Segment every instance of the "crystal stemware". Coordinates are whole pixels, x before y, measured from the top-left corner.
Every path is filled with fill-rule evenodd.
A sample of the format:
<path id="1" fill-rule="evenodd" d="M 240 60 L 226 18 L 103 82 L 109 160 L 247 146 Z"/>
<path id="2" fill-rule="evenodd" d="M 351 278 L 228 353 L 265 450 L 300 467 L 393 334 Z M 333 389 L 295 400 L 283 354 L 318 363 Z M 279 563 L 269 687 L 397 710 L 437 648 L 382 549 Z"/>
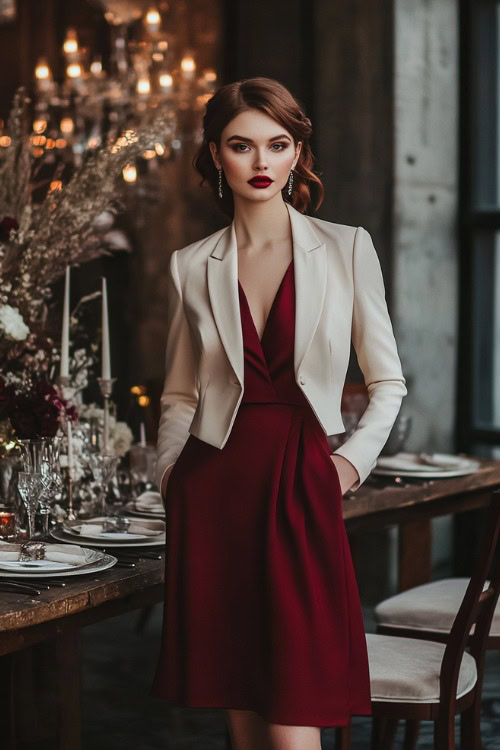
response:
<path id="1" fill-rule="evenodd" d="M 41 459 L 40 470 L 44 478 L 45 485 L 44 490 L 40 499 L 40 509 L 42 514 L 43 524 L 42 532 L 44 537 L 48 537 L 48 530 L 49 518 L 55 499 L 56 494 L 62 489 L 63 483 L 63 479 L 61 474 L 59 461 L 61 442 L 61 437 L 52 437 L 48 438 L 44 438 L 44 448 Z"/>
<path id="2" fill-rule="evenodd" d="M 46 442 L 44 438 L 37 438 L 35 439 L 20 439 L 18 442 L 21 448 L 21 459 L 23 466 L 25 472 L 40 473 L 40 466 L 46 452 Z"/>
<path id="3" fill-rule="evenodd" d="M 42 537 L 48 537 L 49 516 L 55 495 L 62 487 L 62 478 L 60 474 L 59 458 L 61 438 L 56 436 L 32 439 L 23 439 L 19 441 L 22 453 L 21 458 L 25 472 L 41 474 L 43 479 L 43 489 L 39 499 L 39 506 L 42 519 Z"/>
<path id="4" fill-rule="evenodd" d="M 98 503 L 101 507 L 102 515 L 110 515 L 106 500 L 106 494 L 108 485 L 116 470 L 120 459 L 120 457 L 113 454 L 95 452 L 89 455 L 89 464 L 94 478 L 99 484 Z"/>
<path id="5" fill-rule="evenodd" d="M 46 461 L 41 464 L 41 473 L 44 480 L 44 488 L 40 500 L 40 512 L 42 516 L 42 534 L 44 538 L 49 536 L 49 518 L 57 495 L 61 490 L 63 486 L 63 479 L 58 465 L 53 465 Z"/>
<path id="6" fill-rule="evenodd" d="M 44 479 L 41 473 L 24 471 L 18 473 L 18 490 L 26 508 L 28 520 L 28 540 L 32 540 L 34 536 L 34 526 L 36 509 L 41 495 L 44 489 Z"/>

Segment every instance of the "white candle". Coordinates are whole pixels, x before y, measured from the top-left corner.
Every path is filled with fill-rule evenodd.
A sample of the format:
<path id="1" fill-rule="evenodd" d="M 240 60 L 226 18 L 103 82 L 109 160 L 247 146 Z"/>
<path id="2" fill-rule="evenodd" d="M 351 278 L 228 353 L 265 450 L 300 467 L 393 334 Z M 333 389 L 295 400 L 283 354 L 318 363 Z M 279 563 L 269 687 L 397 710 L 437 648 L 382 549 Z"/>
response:
<path id="1" fill-rule="evenodd" d="M 68 466 L 69 476 L 72 477 L 73 473 L 73 457 L 72 434 L 72 426 L 70 421 L 68 419 L 67 424 L 67 430 L 68 452 Z"/>
<path id="2" fill-rule="evenodd" d="M 106 278 L 104 276 L 102 279 L 102 378 L 107 380 L 111 379 L 110 356 L 109 325 Z"/>
<path id="3" fill-rule="evenodd" d="M 146 447 L 146 439 L 145 426 L 144 422 L 140 422 L 140 443 L 141 447 Z"/>
<path id="4" fill-rule="evenodd" d="M 69 377 L 69 341 L 70 319 L 70 267 L 67 265 L 65 273 L 65 286 L 64 295 L 63 318 L 61 342 L 60 376 L 64 377 Z"/>

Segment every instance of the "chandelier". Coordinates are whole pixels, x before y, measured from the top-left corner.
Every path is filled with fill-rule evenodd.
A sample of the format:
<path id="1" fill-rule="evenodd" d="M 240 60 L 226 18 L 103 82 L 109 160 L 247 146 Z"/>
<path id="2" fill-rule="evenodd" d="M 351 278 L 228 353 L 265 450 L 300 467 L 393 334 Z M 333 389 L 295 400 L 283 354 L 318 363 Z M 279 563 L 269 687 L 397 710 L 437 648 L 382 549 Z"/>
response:
<path id="1" fill-rule="evenodd" d="M 166 1 L 151 5 L 151 0 L 88 0 L 101 9 L 110 28 L 111 53 L 105 70 L 101 56 L 80 45 L 77 28 L 68 28 L 61 52 L 64 62 L 65 73 L 63 81 L 56 81 L 46 59 L 40 57 L 34 71 L 33 120 L 33 146 L 39 156 L 55 159 L 59 149 L 64 150 L 66 160 L 79 165 L 86 151 L 99 145 L 105 140 L 117 138 L 125 129 L 139 128 L 144 117 L 160 106 L 168 115 L 164 141 L 155 143 L 143 153 L 142 175 L 155 160 L 171 157 L 172 151 L 181 149 L 185 140 L 198 142 L 201 137 L 200 112 L 213 93 L 217 80 L 216 72 L 211 67 L 198 72 L 194 49 L 181 49 L 175 34 L 166 27 L 169 7 Z M 137 179 L 137 168 L 132 164 L 123 169 L 123 180 L 130 183 Z"/>

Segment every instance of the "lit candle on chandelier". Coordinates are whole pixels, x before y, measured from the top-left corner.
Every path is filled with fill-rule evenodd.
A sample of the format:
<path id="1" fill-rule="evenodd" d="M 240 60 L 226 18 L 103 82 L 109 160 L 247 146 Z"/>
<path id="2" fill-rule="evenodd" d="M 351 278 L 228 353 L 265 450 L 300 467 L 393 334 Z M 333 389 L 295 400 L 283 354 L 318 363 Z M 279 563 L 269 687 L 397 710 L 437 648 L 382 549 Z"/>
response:
<path id="1" fill-rule="evenodd" d="M 191 54 L 186 54 L 181 61 L 181 68 L 184 79 L 189 80 L 193 79 L 195 74 L 196 66 L 195 60 Z"/>

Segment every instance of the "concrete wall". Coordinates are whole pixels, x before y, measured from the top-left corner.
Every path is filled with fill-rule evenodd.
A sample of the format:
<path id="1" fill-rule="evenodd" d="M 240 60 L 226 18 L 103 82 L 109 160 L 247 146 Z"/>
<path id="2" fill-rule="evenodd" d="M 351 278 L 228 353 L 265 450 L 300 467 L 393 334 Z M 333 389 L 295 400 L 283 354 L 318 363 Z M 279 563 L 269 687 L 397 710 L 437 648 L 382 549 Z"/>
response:
<path id="1" fill-rule="evenodd" d="M 393 220 L 392 315 L 404 372 L 408 382 L 408 392 L 403 408 L 412 417 L 412 429 L 407 445 L 407 450 L 454 451 L 455 381 L 457 356 L 458 286 L 458 245 L 456 237 L 458 141 L 458 4 L 456 0 L 394 0 L 395 47 L 394 96 L 394 187 Z M 449 557 L 451 544 L 451 519 L 446 516 L 433 520 L 433 564 L 439 564 Z"/>
<path id="2" fill-rule="evenodd" d="M 413 424 L 408 446 L 410 450 L 453 450 L 458 301 L 458 254 L 456 230 L 457 203 L 458 55 L 458 9 L 456 0 L 395 0 L 394 158 L 393 251 L 393 320 L 409 392 L 403 407 L 411 415 Z"/>

